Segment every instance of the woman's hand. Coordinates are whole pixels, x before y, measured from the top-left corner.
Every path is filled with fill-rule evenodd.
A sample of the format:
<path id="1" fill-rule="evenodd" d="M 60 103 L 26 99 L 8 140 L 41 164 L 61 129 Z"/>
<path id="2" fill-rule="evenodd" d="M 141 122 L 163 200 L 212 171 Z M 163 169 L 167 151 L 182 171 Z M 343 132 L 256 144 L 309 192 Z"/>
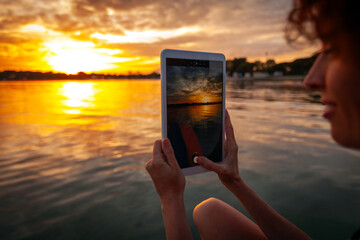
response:
<path id="1" fill-rule="evenodd" d="M 179 166 L 174 154 L 174 151 L 168 138 L 163 140 L 159 140 L 155 141 L 153 149 L 153 158 L 146 163 L 146 169 L 150 175 L 153 181 L 155 187 L 162 202 L 168 200 L 172 201 L 176 199 L 182 199 L 185 187 L 185 178 Z"/>
<path id="2" fill-rule="evenodd" d="M 155 141 L 153 151 L 153 158 L 146 163 L 146 168 L 152 179 L 161 201 L 163 218 L 165 227 L 166 237 L 169 240 L 174 240 L 193 239 L 190 227 L 187 218 L 183 197 L 185 186 L 185 178 L 179 166 L 169 139 L 164 139 L 163 141 L 159 140 Z"/>
<path id="3" fill-rule="evenodd" d="M 226 137 L 225 142 L 225 160 L 221 163 L 216 163 L 210 160 L 203 156 L 199 157 L 197 163 L 208 170 L 213 171 L 217 173 L 221 181 L 225 186 L 230 187 L 231 183 L 241 180 L 239 173 L 238 166 L 238 146 L 235 139 L 233 127 L 231 123 L 230 117 L 228 112 L 226 109 L 225 116 L 225 133 Z"/>

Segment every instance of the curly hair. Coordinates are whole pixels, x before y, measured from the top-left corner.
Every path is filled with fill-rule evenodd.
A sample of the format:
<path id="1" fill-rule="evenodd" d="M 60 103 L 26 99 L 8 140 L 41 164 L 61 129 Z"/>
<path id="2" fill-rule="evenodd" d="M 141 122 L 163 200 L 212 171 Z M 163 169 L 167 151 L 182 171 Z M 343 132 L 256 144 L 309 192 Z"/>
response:
<path id="1" fill-rule="evenodd" d="M 346 34 L 358 42 L 360 38 L 360 8 L 357 0 L 294 0 L 294 5 L 293 9 L 288 16 L 288 23 L 285 30 L 286 38 L 290 43 L 296 41 L 301 37 L 305 37 L 305 39 L 312 41 L 319 39 L 325 42 L 330 42 L 335 38 L 337 34 Z"/>

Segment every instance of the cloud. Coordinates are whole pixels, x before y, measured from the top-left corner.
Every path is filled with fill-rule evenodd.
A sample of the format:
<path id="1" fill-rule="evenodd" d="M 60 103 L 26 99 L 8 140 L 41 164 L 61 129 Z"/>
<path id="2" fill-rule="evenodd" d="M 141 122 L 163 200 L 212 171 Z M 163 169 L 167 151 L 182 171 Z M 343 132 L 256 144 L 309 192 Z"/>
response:
<path id="1" fill-rule="evenodd" d="M 91 11 L 95 15 L 101 15 L 108 14 L 108 9 L 112 9 L 115 13 L 112 17 L 118 28 L 119 26 L 128 30 L 167 29 L 173 29 L 195 24 L 210 12 L 211 5 L 216 2 L 212 0 L 208 1 L 203 1 L 181 0 L 177 1 L 155 0 L 124 1 L 106 0 L 102 1 L 88 0 L 75 0 L 73 14 L 79 17 L 87 16 L 88 17 Z M 96 9 L 96 11 L 91 10 Z"/>
<path id="2" fill-rule="evenodd" d="M 78 41 L 91 41 L 99 48 L 118 49 L 129 55 L 151 59 L 158 58 L 161 50 L 165 48 L 205 51 L 223 52 L 228 58 L 239 57 L 264 58 L 266 53 L 273 58 L 291 53 L 296 57 L 303 53 L 287 46 L 283 33 L 287 14 L 291 7 L 291 0 L 226 0 L 222 1 L 214 0 L 179 0 L 175 1 L 161 0 L 51 0 L 1 0 L 0 5 L 0 47 L 6 44 L 13 44 L 15 48 L 28 39 L 39 43 L 62 37 L 72 38 Z M 27 25 L 36 25 L 41 26 L 47 31 L 33 33 L 20 31 Z"/>
<path id="3" fill-rule="evenodd" d="M 74 31 L 86 28 L 91 29 L 102 30 L 107 33 L 112 32 L 116 32 L 120 33 L 124 30 L 132 31 L 159 30 L 172 30 L 185 27 L 202 25 L 210 28 L 229 30 L 236 28 L 248 29 L 262 25 L 267 25 L 272 24 L 276 21 L 283 20 L 284 6 L 286 9 L 288 0 L 268 1 L 254 0 L 234 1 L 236 0 L 219 1 L 212 0 L 206 1 L 182 0 L 175 1 L 159 0 L 139 0 L 135 1 L 121 0 L 56 0 L 50 1 L 44 0 L 32 1 L 25 1 L 15 0 L 12 5 L 10 2 L 0 3 L 0 7 L 7 10 L 2 10 L 3 14 L 8 17 L 12 17 L 12 21 L 21 23 L 25 19 L 41 22 L 49 28 L 54 28 L 54 30 L 66 30 L 73 29 Z M 111 8 L 112 14 L 109 11 Z"/>
<path id="4" fill-rule="evenodd" d="M 8 30 L 15 29 L 27 24 L 34 22 L 37 19 L 33 16 L 17 16 L 15 15 L 11 12 L 9 12 L 6 17 L 0 19 L 0 30 Z"/>

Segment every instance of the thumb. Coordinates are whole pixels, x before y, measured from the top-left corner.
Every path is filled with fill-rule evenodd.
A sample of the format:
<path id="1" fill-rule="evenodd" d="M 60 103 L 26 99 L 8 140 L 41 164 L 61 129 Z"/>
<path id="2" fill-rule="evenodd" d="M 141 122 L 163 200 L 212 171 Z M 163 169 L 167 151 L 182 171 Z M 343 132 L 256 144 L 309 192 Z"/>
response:
<path id="1" fill-rule="evenodd" d="M 207 158 L 203 156 L 200 156 L 199 158 L 198 156 L 197 163 L 200 165 L 210 171 L 213 171 L 217 173 L 220 171 L 220 166 Z"/>

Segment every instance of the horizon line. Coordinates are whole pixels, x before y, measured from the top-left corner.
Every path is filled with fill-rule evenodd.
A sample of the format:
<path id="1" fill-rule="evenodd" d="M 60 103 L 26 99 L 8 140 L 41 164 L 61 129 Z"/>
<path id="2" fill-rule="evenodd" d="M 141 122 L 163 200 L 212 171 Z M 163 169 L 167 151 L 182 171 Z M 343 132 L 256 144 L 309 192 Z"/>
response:
<path id="1" fill-rule="evenodd" d="M 222 104 L 223 102 L 224 101 L 220 101 L 216 102 L 211 102 L 203 103 L 199 102 L 193 103 L 176 103 L 166 104 L 169 106 L 183 106 L 198 105 L 207 105 Z"/>

